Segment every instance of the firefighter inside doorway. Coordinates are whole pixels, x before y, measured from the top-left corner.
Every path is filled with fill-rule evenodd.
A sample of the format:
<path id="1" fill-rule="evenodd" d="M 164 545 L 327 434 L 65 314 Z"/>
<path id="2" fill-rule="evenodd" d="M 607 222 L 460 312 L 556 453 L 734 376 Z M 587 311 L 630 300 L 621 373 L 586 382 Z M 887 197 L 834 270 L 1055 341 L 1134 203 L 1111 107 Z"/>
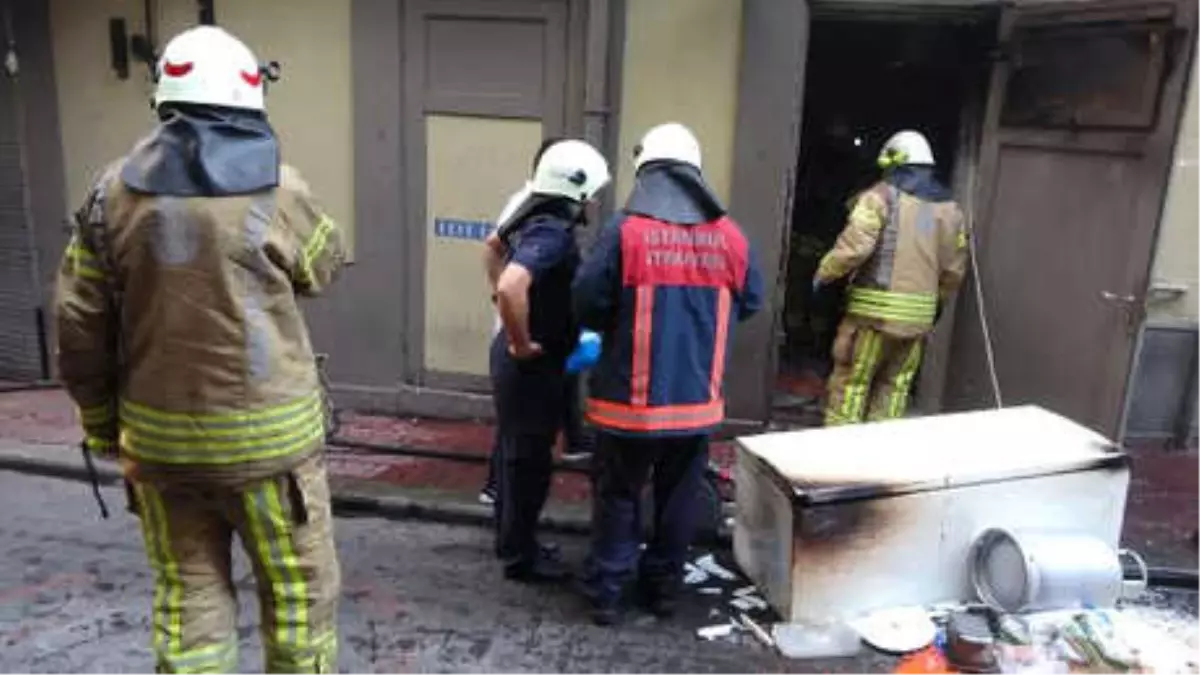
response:
<path id="1" fill-rule="evenodd" d="M 783 255 L 786 270 L 777 377 L 774 386 L 772 419 L 785 424 L 816 427 L 824 422 L 825 381 L 833 369 L 834 340 L 846 307 L 846 278 L 813 289 L 812 280 L 823 257 L 829 252 L 846 224 L 855 198 L 881 178 L 876 156 L 890 136 L 900 129 L 916 129 L 927 138 L 937 162 L 932 175 L 940 184 L 955 187 L 956 172 L 968 161 L 959 154 L 964 140 L 981 121 L 978 104 L 985 91 L 989 66 L 986 50 L 994 42 L 995 26 L 991 14 L 930 18 L 877 16 L 867 13 L 814 15 L 806 72 L 801 139 L 790 233 Z"/>
<path id="2" fill-rule="evenodd" d="M 827 385 L 825 419 L 826 426 L 903 417 L 915 377 L 923 357 L 924 341 L 962 281 L 966 270 L 968 243 L 963 214 L 948 189 L 934 178 L 935 159 L 927 140 L 918 132 L 905 129 L 886 141 L 877 161 L 884 178 L 856 198 L 847 223 L 832 250 L 823 257 L 813 280 L 814 293 L 827 283 L 850 278 L 846 316 L 839 327 L 833 351 L 834 368 Z"/>

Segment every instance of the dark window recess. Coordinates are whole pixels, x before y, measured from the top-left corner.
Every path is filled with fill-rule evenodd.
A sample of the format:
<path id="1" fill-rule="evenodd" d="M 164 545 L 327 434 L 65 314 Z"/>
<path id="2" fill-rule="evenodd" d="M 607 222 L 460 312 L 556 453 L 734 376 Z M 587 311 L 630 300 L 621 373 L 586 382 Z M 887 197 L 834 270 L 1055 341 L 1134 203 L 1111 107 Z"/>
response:
<path id="1" fill-rule="evenodd" d="M 1015 127 L 1148 129 L 1154 126 L 1166 58 L 1168 26 L 1145 23 L 1080 27 L 1071 29 L 1057 28 L 1029 29 L 1018 34 L 1014 41 L 1012 69 L 1006 89 L 1000 124 Z"/>
<path id="2" fill-rule="evenodd" d="M 198 0 L 198 15 L 199 23 L 203 25 L 216 25 L 215 13 L 214 0 Z"/>

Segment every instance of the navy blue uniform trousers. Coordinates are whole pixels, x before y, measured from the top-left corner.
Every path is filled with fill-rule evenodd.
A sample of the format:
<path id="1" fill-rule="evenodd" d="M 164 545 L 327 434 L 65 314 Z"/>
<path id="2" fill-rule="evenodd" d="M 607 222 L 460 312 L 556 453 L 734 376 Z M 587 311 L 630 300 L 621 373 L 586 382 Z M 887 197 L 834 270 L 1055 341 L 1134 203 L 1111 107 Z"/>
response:
<path id="1" fill-rule="evenodd" d="M 496 553 L 507 566 L 534 562 L 539 554 L 536 530 L 540 514 L 548 495 L 551 481 L 553 447 L 563 421 L 563 397 L 567 394 L 568 380 L 562 369 L 562 359 L 546 355 L 527 361 L 517 361 L 507 353 L 507 339 L 500 333 L 493 341 L 490 356 L 499 443 L 497 482 L 498 493 L 495 505 Z"/>
<path id="2" fill-rule="evenodd" d="M 679 584 L 688 549 L 696 531 L 702 482 L 708 459 L 709 439 L 707 435 L 675 437 L 623 437 L 601 431 L 594 461 L 594 502 L 592 548 L 587 567 L 587 582 L 594 597 L 605 604 L 616 603 L 625 584 L 637 569 L 640 584 L 664 589 Z M 652 537 L 638 560 L 642 538 L 641 495 L 648 482 L 652 485 L 654 508 Z"/>

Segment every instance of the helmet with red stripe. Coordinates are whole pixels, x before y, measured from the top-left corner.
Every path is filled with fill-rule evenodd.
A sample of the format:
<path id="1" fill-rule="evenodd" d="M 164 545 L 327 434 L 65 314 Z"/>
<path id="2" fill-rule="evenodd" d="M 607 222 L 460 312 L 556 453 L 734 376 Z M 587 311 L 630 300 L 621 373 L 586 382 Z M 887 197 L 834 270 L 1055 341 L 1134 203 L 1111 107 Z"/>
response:
<path id="1" fill-rule="evenodd" d="M 190 103 L 260 111 L 264 109 L 264 96 L 263 75 L 256 57 L 246 45 L 223 29 L 212 26 L 198 26 L 179 34 L 166 45 L 158 65 L 158 81 L 154 99 L 156 105 L 171 103 Z"/>

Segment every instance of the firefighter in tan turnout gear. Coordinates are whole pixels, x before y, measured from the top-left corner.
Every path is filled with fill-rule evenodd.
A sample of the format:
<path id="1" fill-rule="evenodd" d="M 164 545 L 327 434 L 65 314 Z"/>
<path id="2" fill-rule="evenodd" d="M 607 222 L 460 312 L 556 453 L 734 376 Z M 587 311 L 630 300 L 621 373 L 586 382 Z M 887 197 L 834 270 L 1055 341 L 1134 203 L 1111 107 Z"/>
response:
<path id="1" fill-rule="evenodd" d="M 826 425 L 835 425 L 903 417 L 913 382 L 921 363 L 924 338 L 932 330 L 943 306 L 962 281 L 967 263 L 967 234 L 962 213 L 949 191 L 934 178 L 934 157 L 927 139 L 915 131 L 900 131 L 886 142 L 878 158 L 884 179 L 855 198 L 847 224 L 832 250 L 822 260 L 814 280 L 814 289 L 844 277 L 850 277 L 846 315 L 836 337 L 833 353 L 834 367 L 827 386 Z"/>
<path id="2" fill-rule="evenodd" d="M 160 126 L 102 174 L 75 217 L 73 234 L 61 266 L 56 301 L 60 377 L 79 407 L 89 449 L 122 462 L 156 581 L 152 615 L 154 653 L 158 672 L 232 672 L 237 666 L 236 604 L 231 569 L 231 539 L 236 533 L 252 562 L 261 603 L 266 668 L 273 672 L 326 672 L 334 670 L 337 650 L 336 603 L 340 586 L 324 457 L 322 403 L 312 349 L 297 297 L 316 295 L 330 283 L 344 261 L 340 230 L 313 200 L 297 172 L 280 164 L 278 142 L 264 114 L 264 73 L 249 48 L 216 27 L 196 27 L 171 40 L 159 61 L 155 100 Z"/>

